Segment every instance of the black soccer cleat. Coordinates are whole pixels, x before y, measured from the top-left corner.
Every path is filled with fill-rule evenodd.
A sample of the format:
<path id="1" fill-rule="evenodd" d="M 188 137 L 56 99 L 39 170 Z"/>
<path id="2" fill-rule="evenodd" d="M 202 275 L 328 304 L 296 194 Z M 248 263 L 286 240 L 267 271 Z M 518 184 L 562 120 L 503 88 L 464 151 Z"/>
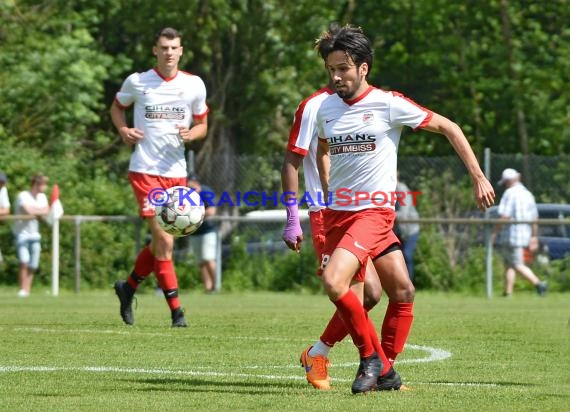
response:
<path id="1" fill-rule="evenodd" d="M 392 368 L 391 368 L 387 374 L 378 377 L 376 390 L 383 391 L 400 390 L 402 386 L 401 378 L 399 374 Z"/>
<path id="2" fill-rule="evenodd" d="M 546 293 L 548 288 L 548 284 L 544 281 L 540 281 L 536 286 L 536 290 L 538 295 L 542 297 L 543 295 L 544 297 Z"/>
<path id="3" fill-rule="evenodd" d="M 173 310 L 171 315 L 172 319 L 172 327 L 187 327 L 188 325 L 184 316 L 184 311 L 180 308 L 176 308 L 178 309 Z"/>
<path id="4" fill-rule="evenodd" d="M 132 306 L 134 291 L 127 282 L 122 280 L 117 280 L 114 285 L 115 292 L 120 302 L 120 313 L 121 317 L 125 324 L 130 325 L 134 325 L 134 318 L 132 310 Z"/>
<path id="5" fill-rule="evenodd" d="M 352 386 L 352 393 L 355 394 L 368 392 L 376 389 L 379 376 L 382 369 L 383 368 L 382 363 L 375 351 L 370 357 L 364 358 L 361 359 L 357 374 Z"/>

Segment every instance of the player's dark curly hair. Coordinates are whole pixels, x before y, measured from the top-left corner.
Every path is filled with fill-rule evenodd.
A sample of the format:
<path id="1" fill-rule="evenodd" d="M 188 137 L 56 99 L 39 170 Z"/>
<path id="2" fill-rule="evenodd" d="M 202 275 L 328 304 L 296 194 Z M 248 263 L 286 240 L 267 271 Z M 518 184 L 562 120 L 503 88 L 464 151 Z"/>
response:
<path id="1" fill-rule="evenodd" d="M 372 66 L 374 53 L 369 39 L 364 34 L 362 29 L 349 24 L 341 27 L 338 23 L 330 23 L 328 31 L 322 33 L 315 43 L 315 47 L 323 60 L 326 61 L 328 55 L 334 51 L 343 51 L 346 55 L 350 57 L 357 67 L 367 62 L 368 67 L 368 73 L 370 73 Z"/>

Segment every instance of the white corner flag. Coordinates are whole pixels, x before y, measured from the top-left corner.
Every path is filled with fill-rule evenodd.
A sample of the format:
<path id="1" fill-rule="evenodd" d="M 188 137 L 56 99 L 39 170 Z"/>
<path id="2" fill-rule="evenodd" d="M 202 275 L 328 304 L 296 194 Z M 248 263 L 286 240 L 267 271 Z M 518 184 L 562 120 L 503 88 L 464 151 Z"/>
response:
<path id="1" fill-rule="evenodd" d="M 48 224 L 53 225 L 54 220 L 59 220 L 63 216 L 64 212 L 63 207 L 59 198 L 59 188 L 57 184 L 55 184 L 52 189 L 50 205 L 50 209 L 45 219 Z"/>
<path id="2" fill-rule="evenodd" d="M 64 215 L 63 207 L 59 199 L 59 188 L 57 184 L 55 184 L 52 189 L 51 198 L 51 206 L 48 214 L 46 217 L 46 222 L 52 226 L 52 296 L 59 296 L 59 219 Z"/>

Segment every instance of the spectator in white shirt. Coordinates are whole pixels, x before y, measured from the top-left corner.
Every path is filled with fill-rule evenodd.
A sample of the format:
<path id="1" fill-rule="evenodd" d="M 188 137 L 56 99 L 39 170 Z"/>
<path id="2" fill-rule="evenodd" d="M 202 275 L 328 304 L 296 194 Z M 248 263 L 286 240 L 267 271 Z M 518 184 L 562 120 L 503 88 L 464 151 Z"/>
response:
<path id="1" fill-rule="evenodd" d="M 11 206 L 6 185 L 7 181 L 7 177 L 5 173 L 0 171 L 0 216 L 4 216 L 10 214 L 10 206 Z M 4 262 L 3 261 L 3 255 L 0 249 L 0 263 Z"/>
<path id="2" fill-rule="evenodd" d="M 536 276 L 530 267 L 526 266 L 523 257 L 523 249 L 528 248 L 532 253 L 538 249 L 538 241 L 537 237 L 538 227 L 536 223 L 517 223 L 499 224 L 495 226 L 492 235 L 494 241 L 500 231 L 498 240 L 499 250 L 506 265 L 504 289 L 504 296 L 509 296 L 513 293 L 516 271 L 534 285 L 539 295 L 543 297 L 547 289 L 547 284 Z M 539 217 L 534 197 L 531 193 L 520 181 L 520 173 L 510 167 L 503 171 L 501 179 L 498 183 L 506 187 L 498 208 L 499 217 L 507 221 L 534 221 Z"/>
<path id="3" fill-rule="evenodd" d="M 7 181 L 7 177 L 5 173 L 0 171 L 0 216 L 6 215 L 10 214 L 10 206 L 11 206 L 6 185 Z"/>
<path id="4" fill-rule="evenodd" d="M 30 293 L 34 275 L 39 266 L 41 247 L 41 235 L 39 229 L 39 222 L 37 218 L 32 219 L 26 219 L 16 220 L 13 227 L 13 232 L 15 239 L 17 254 L 19 262 L 19 281 L 20 289 L 17 296 L 24 297 L 28 297 Z M 21 191 L 16 198 L 15 211 L 15 215 L 32 215 L 36 217 L 45 216 L 49 213 L 49 207 L 48 200 L 45 193 L 47 187 L 48 177 L 40 173 L 36 173 L 32 178 L 30 191 Z"/>

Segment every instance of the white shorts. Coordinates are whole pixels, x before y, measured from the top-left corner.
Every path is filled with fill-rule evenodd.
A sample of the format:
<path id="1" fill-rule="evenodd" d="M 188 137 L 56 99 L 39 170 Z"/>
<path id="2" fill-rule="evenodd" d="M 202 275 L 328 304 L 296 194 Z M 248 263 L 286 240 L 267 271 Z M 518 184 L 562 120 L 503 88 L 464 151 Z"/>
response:
<path id="1" fill-rule="evenodd" d="M 189 236 L 193 253 L 196 260 L 200 263 L 207 261 L 211 261 L 216 260 L 217 244 L 217 232 L 210 232 L 205 234 L 197 235 L 193 235 Z"/>
<path id="2" fill-rule="evenodd" d="M 27 265 L 29 269 L 33 270 L 37 270 L 39 266 L 39 262 L 41 250 L 41 245 L 40 240 L 24 240 L 16 243 L 17 254 L 19 263 Z"/>

